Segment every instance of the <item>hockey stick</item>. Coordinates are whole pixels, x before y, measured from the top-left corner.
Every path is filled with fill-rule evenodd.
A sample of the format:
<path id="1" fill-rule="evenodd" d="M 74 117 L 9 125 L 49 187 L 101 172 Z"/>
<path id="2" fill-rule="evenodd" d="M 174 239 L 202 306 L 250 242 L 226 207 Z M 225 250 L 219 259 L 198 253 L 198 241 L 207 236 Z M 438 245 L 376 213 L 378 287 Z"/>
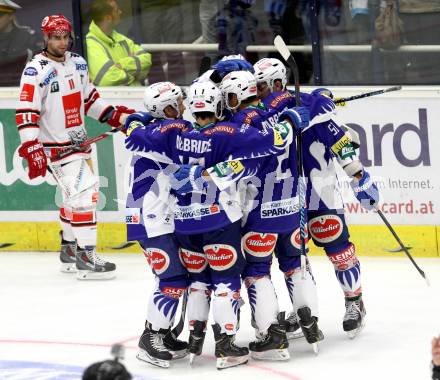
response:
<path id="1" fill-rule="evenodd" d="M 198 75 L 199 77 L 209 70 L 211 66 L 211 58 L 208 56 L 203 56 L 201 60 L 201 62 Z"/>
<path id="2" fill-rule="evenodd" d="M 6 248 L 15 244 L 16 243 L 0 243 L 0 249 L 5 248 Z"/>
<path id="3" fill-rule="evenodd" d="M 81 151 L 82 148 L 86 148 L 92 144 L 97 142 L 117 132 L 121 131 L 121 129 L 119 128 L 115 128 L 111 130 L 94 137 L 86 140 L 77 146 L 73 146 L 66 148 L 66 150 L 59 153 L 53 157 L 52 156 L 52 160 L 58 160 L 76 151 Z"/>
<path id="4" fill-rule="evenodd" d="M 430 284 L 429 280 L 424 272 L 417 264 L 409 252 L 408 248 L 404 245 L 384 215 L 381 210 L 377 209 L 377 212 L 385 224 L 396 240 L 399 244 L 401 248 L 405 253 L 415 267 L 419 273 L 425 280 L 428 286 L 430 286 Z"/>
<path id="5" fill-rule="evenodd" d="M 300 210 L 300 229 L 301 251 L 302 256 L 306 254 L 305 240 L 306 238 L 306 215 L 305 200 L 306 186 L 303 167 L 302 140 L 302 134 L 298 132 L 296 141 L 297 145 L 297 151 L 298 183 L 299 202 Z M 298 67 L 293 57 L 281 36 L 277 35 L 274 40 L 274 44 L 279 53 L 288 64 L 293 73 L 294 78 L 296 106 L 301 106 L 300 92 L 299 75 Z"/>
<path id="6" fill-rule="evenodd" d="M 188 289 L 186 289 L 183 295 L 182 301 L 182 305 L 181 314 L 178 324 L 173 328 L 171 332 L 176 338 L 180 335 L 183 330 L 185 321 L 187 303 L 188 301 Z"/>
<path id="7" fill-rule="evenodd" d="M 397 91 L 402 89 L 402 86 L 394 86 L 389 88 L 370 92 L 365 93 L 344 98 L 339 98 L 334 100 L 334 103 L 337 104 L 345 103 L 346 102 L 363 98 L 379 95 L 390 92 Z"/>

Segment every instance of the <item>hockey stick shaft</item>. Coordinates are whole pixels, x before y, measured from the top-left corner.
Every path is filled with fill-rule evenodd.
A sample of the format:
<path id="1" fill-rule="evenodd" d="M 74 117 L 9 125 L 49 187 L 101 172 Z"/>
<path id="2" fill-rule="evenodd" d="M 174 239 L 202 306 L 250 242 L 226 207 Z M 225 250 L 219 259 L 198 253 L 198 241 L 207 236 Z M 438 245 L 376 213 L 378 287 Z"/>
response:
<path id="1" fill-rule="evenodd" d="M 417 265 L 417 264 L 407 248 L 402 242 L 397 234 L 382 212 L 382 211 L 378 209 L 377 212 L 385 224 L 396 240 L 400 246 L 412 263 L 421 276 L 424 278 L 428 285 L 429 287 L 430 283 L 424 271 Z"/>
<path id="2" fill-rule="evenodd" d="M 187 304 L 188 300 L 188 289 L 186 289 L 183 295 L 182 300 L 182 304 L 181 315 L 178 324 L 172 329 L 172 333 L 176 338 L 182 333 L 184 326 L 185 321 Z"/>
<path id="3" fill-rule="evenodd" d="M 302 256 L 306 254 L 306 249 L 305 245 L 306 237 L 306 213 L 305 200 L 306 186 L 303 167 L 302 138 L 302 134 L 298 131 L 296 140 L 297 146 L 298 186 L 300 213 L 300 230 L 301 252 Z M 299 72 L 297 64 L 281 36 L 277 35 L 274 40 L 274 44 L 279 53 L 288 64 L 293 73 L 295 90 L 295 100 L 296 106 L 301 106 Z"/>
<path id="4" fill-rule="evenodd" d="M 364 98 L 379 95 L 390 92 L 397 91 L 402 89 L 402 86 L 394 86 L 389 88 L 360 94 L 349 97 L 336 99 L 334 102 L 336 104 L 344 103 L 350 101 Z"/>

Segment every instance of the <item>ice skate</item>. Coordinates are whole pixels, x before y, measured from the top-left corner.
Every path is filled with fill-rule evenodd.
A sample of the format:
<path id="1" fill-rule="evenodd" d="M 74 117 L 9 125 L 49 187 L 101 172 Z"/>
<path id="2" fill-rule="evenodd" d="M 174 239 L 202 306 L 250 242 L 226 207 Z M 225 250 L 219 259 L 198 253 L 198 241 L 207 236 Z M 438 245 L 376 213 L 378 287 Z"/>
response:
<path id="1" fill-rule="evenodd" d="M 152 330 L 151 324 L 147 322 L 145 329 L 139 341 L 139 350 L 136 356 L 139 360 L 143 361 L 162 368 L 169 368 L 170 362 L 173 358 L 172 353 L 165 347 L 163 339 L 164 339 L 164 334 L 158 331 Z"/>
<path id="2" fill-rule="evenodd" d="M 259 339 L 249 344 L 252 359 L 261 360 L 283 361 L 291 359 L 288 350 L 289 344 L 287 340 L 286 331 L 286 323 L 284 311 L 277 316 L 278 322 L 271 325 L 262 339 Z"/>
<path id="3" fill-rule="evenodd" d="M 362 295 L 355 297 L 346 297 L 345 302 L 346 312 L 344 316 L 343 325 L 343 329 L 347 334 L 350 339 L 355 338 L 362 330 L 365 324 L 365 320 L 366 310 L 362 299 Z"/>
<path id="4" fill-rule="evenodd" d="M 295 312 L 291 312 L 286 319 L 286 335 L 288 340 L 298 339 L 304 337 L 304 335 L 299 324 L 297 315 Z"/>
<path id="5" fill-rule="evenodd" d="M 77 279 L 82 280 L 92 280 L 111 279 L 115 277 L 115 273 L 116 265 L 112 263 L 106 261 L 102 259 L 96 254 L 94 246 L 87 246 L 84 248 L 77 247 L 76 254 L 76 259 Z"/>
<path id="6" fill-rule="evenodd" d="M 240 347 L 234 344 L 235 335 L 229 335 L 220 332 L 221 330 L 219 324 L 214 324 L 216 325 L 212 325 L 213 330 L 215 339 L 215 355 L 217 359 L 216 366 L 218 370 L 220 370 L 236 366 L 243 364 L 246 364 L 249 358 L 249 351 L 247 347 Z"/>
<path id="7" fill-rule="evenodd" d="M 313 351 L 317 354 L 319 353 L 319 349 L 318 342 L 324 339 L 324 335 L 318 326 L 318 322 L 317 318 L 311 315 L 311 311 L 309 307 L 305 306 L 306 307 L 299 308 L 297 312 L 299 319 L 299 323 L 301 327 L 303 333 L 308 343 L 312 345 Z"/>
<path id="8" fill-rule="evenodd" d="M 205 333 L 206 322 L 202 321 L 195 321 L 193 328 L 190 332 L 189 339 L 189 345 L 188 349 L 190 357 L 189 361 L 192 366 L 196 356 L 200 356 L 202 352 L 206 331 Z"/>
<path id="9" fill-rule="evenodd" d="M 62 232 L 60 232 L 61 240 L 61 246 L 60 253 L 59 257 L 61 262 L 60 271 L 64 273 L 73 273 L 77 272 L 76 265 L 76 252 L 77 246 L 75 241 L 68 241 L 64 240 L 62 236 Z"/>
<path id="10" fill-rule="evenodd" d="M 165 331 L 163 341 L 164 345 L 169 351 L 172 355 L 172 359 L 178 359 L 183 358 L 188 355 L 188 343 L 183 341 L 178 340 L 176 336 L 174 334 L 170 328 L 169 330 Z"/>

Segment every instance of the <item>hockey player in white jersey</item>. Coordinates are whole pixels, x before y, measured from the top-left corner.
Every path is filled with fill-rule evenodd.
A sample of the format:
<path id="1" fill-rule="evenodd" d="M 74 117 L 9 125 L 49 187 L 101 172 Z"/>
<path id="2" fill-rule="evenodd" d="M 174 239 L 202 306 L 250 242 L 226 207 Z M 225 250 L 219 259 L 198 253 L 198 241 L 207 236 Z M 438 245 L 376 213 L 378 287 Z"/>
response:
<path id="1" fill-rule="evenodd" d="M 90 159 L 91 147 L 81 149 L 77 148 L 87 137 L 85 126 L 85 115 L 109 124 L 113 127 L 119 127 L 124 119 L 123 115 L 134 112 L 122 106 L 114 107 L 103 101 L 89 79 L 87 62 L 77 54 L 67 51 L 72 42 L 72 24 L 62 15 L 53 15 L 43 18 L 41 29 L 44 36 L 45 48 L 26 65 L 21 78 L 19 102 L 16 111 L 16 121 L 21 141 L 19 155 L 27 161 L 30 179 L 46 175 L 46 171 L 50 171 L 56 180 L 62 192 L 63 202 L 60 212 L 62 231 L 62 246 L 60 257 L 63 272 L 77 272 L 77 279 L 93 279 L 114 278 L 116 265 L 105 261 L 96 254 L 96 208 L 99 191 L 99 179 L 93 172 Z"/>

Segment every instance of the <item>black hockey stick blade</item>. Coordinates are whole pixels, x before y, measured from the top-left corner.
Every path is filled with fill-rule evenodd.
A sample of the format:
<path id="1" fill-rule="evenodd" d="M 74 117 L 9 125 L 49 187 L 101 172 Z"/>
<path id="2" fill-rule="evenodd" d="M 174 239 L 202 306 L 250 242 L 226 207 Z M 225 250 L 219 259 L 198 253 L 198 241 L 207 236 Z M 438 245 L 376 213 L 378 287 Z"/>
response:
<path id="1" fill-rule="evenodd" d="M 202 57 L 199 70 L 198 76 L 200 76 L 210 69 L 211 65 L 211 59 L 209 56 L 205 56 L 203 57 Z"/>
<path id="2" fill-rule="evenodd" d="M 9 247 L 15 244 L 16 243 L 0 243 L 0 249 Z"/>
<path id="3" fill-rule="evenodd" d="M 133 242 L 126 241 L 118 245 L 111 247 L 106 247 L 108 248 L 116 250 L 119 250 L 133 246 L 133 245 L 137 243 Z"/>
<path id="4" fill-rule="evenodd" d="M 188 299 L 188 289 L 186 289 L 183 295 L 182 299 L 182 303 L 181 314 L 178 324 L 172 329 L 172 333 L 176 338 L 182 333 L 184 326 L 186 314 L 186 310 Z"/>
<path id="5" fill-rule="evenodd" d="M 385 224 L 396 240 L 400 246 L 403 251 L 410 260 L 411 262 L 419 273 L 425 280 L 428 286 L 430 286 L 430 282 L 425 273 L 417 264 L 407 248 L 406 247 L 402 242 L 393 228 L 384 215 L 381 210 L 377 209 L 377 212 Z"/>
<path id="6" fill-rule="evenodd" d="M 386 249 L 385 247 L 384 251 L 392 253 L 395 253 L 404 252 L 404 249 L 400 247 L 392 249 Z M 404 247 L 408 250 L 412 249 L 412 247 L 410 246 L 406 246 Z"/>

